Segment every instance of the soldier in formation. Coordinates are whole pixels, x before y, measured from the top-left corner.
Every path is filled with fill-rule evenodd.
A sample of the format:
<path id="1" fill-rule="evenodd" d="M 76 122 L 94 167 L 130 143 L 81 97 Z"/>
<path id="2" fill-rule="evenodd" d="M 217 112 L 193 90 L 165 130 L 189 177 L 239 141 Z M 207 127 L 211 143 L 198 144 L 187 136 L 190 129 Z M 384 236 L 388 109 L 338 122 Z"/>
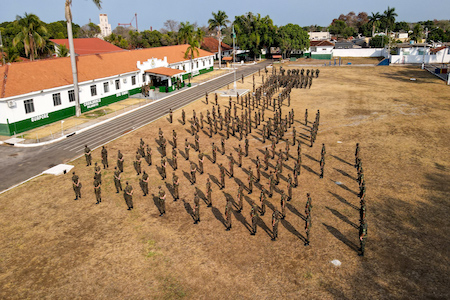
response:
<path id="1" fill-rule="evenodd" d="M 159 190 L 159 203 L 158 207 L 160 214 L 160 216 L 162 216 L 166 213 L 165 208 L 165 202 L 166 194 L 164 190 L 163 190 L 161 186 L 158 186 Z"/>
<path id="2" fill-rule="evenodd" d="M 146 151 L 145 159 L 149 167 L 150 166 L 152 165 L 152 151 L 151 147 L 147 144 Z"/>
<path id="3" fill-rule="evenodd" d="M 107 150 L 105 146 L 102 146 L 101 156 L 102 158 L 102 162 L 104 169 L 107 168 L 108 168 L 108 157 Z"/>
<path id="4" fill-rule="evenodd" d="M 198 193 L 199 192 L 195 191 L 194 196 L 194 224 L 198 224 L 199 221 L 200 223 L 200 203 Z"/>
<path id="5" fill-rule="evenodd" d="M 101 201 L 101 182 L 97 179 L 99 178 L 94 177 L 94 184 L 93 182 L 94 188 L 94 192 L 96 197 L 96 201 L 98 201 L 94 204 L 99 204 Z"/>
<path id="6" fill-rule="evenodd" d="M 114 182 L 116 190 L 116 193 L 119 193 L 119 190 L 122 191 L 121 178 L 121 173 L 117 166 L 115 167 L 114 176 Z"/>
<path id="7" fill-rule="evenodd" d="M 91 152 L 90 148 L 86 145 L 85 144 L 84 154 L 85 152 L 84 156 L 85 154 L 86 163 L 87 165 L 85 166 L 90 166 L 92 163 L 92 159 Z"/>
<path id="8" fill-rule="evenodd" d="M 143 196 L 146 196 L 148 193 L 148 186 L 149 176 L 144 169 L 143 173 L 142 178 L 140 182 L 141 184 L 141 188 L 143 192 Z"/>
<path id="9" fill-rule="evenodd" d="M 174 171 L 173 174 L 173 180 L 174 196 L 174 201 L 175 201 L 179 199 L 179 179 L 177 175 L 176 175 Z"/>
<path id="10" fill-rule="evenodd" d="M 207 207 L 211 207 L 212 205 L 212 194 L 211 196 L 212 192 L 211 183 L 209 178 L 207 178 L 206 185 L 206 189 L 207 195 L 206 200 L 207 198 Z"/>
<path id="11" fill-rule="evenodd" d="M 278 225 L 280 218 L 280 214 L 276 208 L 273 212 L 272 217 L 272 233 L 273 231 L 272 241 L 275 241 L 278 237 Z"/>
<path id="12" fill-rule="evenodd" d="M 76 198 L 73 200 L 78 200 L 78 198 L 81 198 L 81 189 L 82 185 L 80 181 L 78 176 L 73 171 L 72 181 L 73 185 L 73 189 L 75 193 Z"/>
<path id="13" fill-rule="evenodd" d="M 141 156 L 137 151 L 136 153 L 136 160 L 133 162 L 135 170 L 136 170 L 137 175 L 140 175 L 141 171 Z"/>
<path id="14" fill-rule="evenodd" d="M 226 226 L 226 230 L 229 231 L 232 227 L 232 221 L 231 217 L 232 213 L 232 205 L 230 200 L 228 198 L 227 201 L 225 209 Z"/>
<path id="15" fill-rule="evenodd" d="M 119 149 L 118 152 L 117 167 L 121 173 L 122 171 L 123 173 L 123 166 L 124 160 L 123 155 Z"/>
<path id="16" fill-rule="evenodd" d="M 253 204 L 250 212 L 250 216 L 252 220 L 252 230 L 251 235 L 255 235 L 257 231 L 257 227 L 258 213 L 258 208 L 256 204 Z"/>
<path id="17" fill-rule="evenodd" d="M 132 202 L 133 189 L 131 185 L 130 186 L 127 180 L 126 185 L 126 186 L 123 191 L 124 191 L 124 198 L 129 210 L 133 209 L 133 200 Z"/>

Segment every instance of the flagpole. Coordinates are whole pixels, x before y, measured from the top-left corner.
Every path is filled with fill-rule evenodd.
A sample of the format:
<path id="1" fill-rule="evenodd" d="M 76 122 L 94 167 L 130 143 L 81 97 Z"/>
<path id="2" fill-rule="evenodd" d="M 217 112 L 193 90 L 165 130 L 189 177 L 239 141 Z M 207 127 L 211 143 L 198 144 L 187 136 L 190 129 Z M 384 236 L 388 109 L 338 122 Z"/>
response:
<path id="1" fill-rule="evenodd" d="M 234 77 L 234 89 L 237 94 L 236 79 L 236 75 L 235 58 L 235 41 L 236 33 L 235 35 L 234 24 L 232 29 L 233 39 L 233 61 Z"/>

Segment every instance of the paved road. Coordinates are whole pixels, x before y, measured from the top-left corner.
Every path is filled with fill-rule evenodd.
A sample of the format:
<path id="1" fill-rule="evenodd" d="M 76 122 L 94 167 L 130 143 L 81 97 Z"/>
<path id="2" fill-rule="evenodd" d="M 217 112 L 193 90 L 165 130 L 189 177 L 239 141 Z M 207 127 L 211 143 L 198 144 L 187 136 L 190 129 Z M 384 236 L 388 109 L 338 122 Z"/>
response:
<path id="1" fill-rule="evenodd" d="M 205 91 L 209 93 L 221 88 L 234 81 L 234 74 L 231 73 L 225 76 L 173 95 L 167 98 L 140 109 L 134 112 L 120 117 L 81 133 L 74 135 L 63 140 L 50 145 L 32 148 L 20 148 L 8 146 L 0 146 L 0 191 L 3 191 L 13 186 L 41 173 L 52 166 L 68 161 L 82 154 L 85 144 L 89 145 L 91 149 L 107 143 L 116 138 L 129 131 L 149 123 L 157 119 L 166 114 L 171 107 L 174 110 L 186 105 L 205 95 Z M 239 79 L 242 75 L 246 76 L 262 68 L 271 63 L 269 60 L 258 64 L 242 67 L 236 71 L 236 78 Z"/>

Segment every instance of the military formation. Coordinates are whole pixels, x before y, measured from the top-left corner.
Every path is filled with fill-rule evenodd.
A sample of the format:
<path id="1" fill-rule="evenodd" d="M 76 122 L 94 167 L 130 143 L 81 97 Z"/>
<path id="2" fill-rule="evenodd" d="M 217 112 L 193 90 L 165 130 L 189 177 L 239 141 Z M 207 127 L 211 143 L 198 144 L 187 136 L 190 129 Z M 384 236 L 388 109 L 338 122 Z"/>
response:
<path id="1" fill-rule="evenodd" d="M 256 235 L 260 217 L 265 215 L 269 198 L 279 198 L 279 205 L 269 204 L 272 211 L 272 241 L 278 240 L 278 223 L 289 217 L 287 213 L 288 202 L 293 200 L 293 189 L 297 188 L 302 165 L 302 143 L 297 137 L 297 133 L 294 123 L 294 110 L 290 109 L 291 99 L 291 90 L 295 88 L 311 88 L 313 78 L 319 76 L 319 70 L 311 70 L 285 69 L 280 67 L 278 73 L 274 66 L 270 77 L 266 68 L 266 79 L 260 87 L 254 87 L 254 94 L 236 95 L 235 99 L 228 98 L 228 106 L 221 107 L 216 93 L 213 101 L 208 101 L 208 92 L 205 97 L 208 110 L 197 114 L 194 109 L 189 119 L 183 108 L 181 112 L 181 124 L 190 127 L 186 130 L 191 134 L 192 140 L 185 138 L 184 151 L 177 147 L 177 131 L 172 129 L 172 143 L 166 141 L 163 130 L 159 127 L 157 143 L 157 149 L 161 157 L 161 165 L 156 167 L 163 181 L 167 182 L 167 166 L 173 168 L 171 193 L 175 202 L 180 198 L 179 192 L 180 180 L 176 173 L 178 166 L 178 153 L 189 162 L 189 169 L 184 174 L 192 186 L 197 185 L 197 176 L 207 176 L 204 200 L 208 207 L 212 207 L 212 179 L 222 191 L 226 186 L 225 174 L 230 179 L 234 179 L 238 184 L 236 200 L 231 197 L 225 197 L 224 220 L 225 230 L 231 230 L 233 216 L 237 213 L 242 214 L 244 207 L 244 190 L 250 195 L 254 192 L 254 187 L 259 189 L 259 203 L 250 201 L 251 235 Z M 141 137 L 133 164 L 144 197 L 149 194 L 149 175 L 141 166 L 143 158 L 148 166 L 152 166 L 152 149 Z M 364 174 L 357 144 L 355 163 L 358 173 L 358 181 L 360 185 L 361 213 L 360 239 L 361 243 L 360 251 L 363 256 L 368 227 L 365 222 L 365 191 Z M 126 185 L 122 190 L 121 177 L 124 167 L 124 158 L 119 149 L 113 178 L 117 194 L 123 192 L 125 202 L 129 210 L 133 210 L 133 188 L 127 180 Z M 304 245 L 309 246 L 311 235 L 311 214 L 312 204 L 310 193 L 306 193 Z M 310 148 L 314 145 L 319 129 L 320 112 L 318 109 L 314 122 L 308 122 L 308 110 L 306 110 L 304 125 L 310 133 Z M 192 201 L 192 217 L 195 225 L 200 222 L 200 196 L 196 188 Z M 101 202 L 101 169 L 95 163 L 94 188 L 97 204 Z M 166 193 L 163 187 L 159 186 L 157 206 L 162 218 L 166 213 Z M 217 164 L 220 179 L 216 180 L 204 171 L 205 155 L 210 168 Z M 81 185 L 79 177 L 74 173 L 72 178 L 76 199 L 81 198 Z M 212 139 L 209 150 L 202 147 L 209 155 L 201 151 L 200 136 L 204 132 L 207 139 Z M 230 148 L 229 156 L 226 156 L 226 143 L 232 137 L 240 141 L 236 150 Z M 322 144 L 319 178 L 323 178 L 326 154 L 325 145 Z M 249 158 L 249 147 L 260 150 L 263 154 L 263 160 Z M 240 167 L 247 175 L 246 183 L 235 177 L 234 166 Z M 103 146 L 101 154 L 103 169 L 109 168 L 107 148 Z M 91 151 L 86 144 L 85 155 L 87 167 L 92 165 Z M 292 158 L 295 166 L 284 171 L 283 164 Z M 191 160 L 189 152 L 191 148 L 198 153 L 198 160 Z M 227 165 L 218 162 L 218 156 L 224 156 L 228 161 Z M 252 129 L 261 137 L 250 141 Z M 286 183 L 286 191 L 278 187 L 282 178 Z M 173 112 L 170 108 L 168 122 L 173 125 Z M 172 146 L 171 159 L 167 155 L 168 144 Z M 268 173 L 261 177 L 262 169 Z M 298 152 L 290 151 L 292 146 Z M 233 154 L 237 157 L 235 161 Z"/>

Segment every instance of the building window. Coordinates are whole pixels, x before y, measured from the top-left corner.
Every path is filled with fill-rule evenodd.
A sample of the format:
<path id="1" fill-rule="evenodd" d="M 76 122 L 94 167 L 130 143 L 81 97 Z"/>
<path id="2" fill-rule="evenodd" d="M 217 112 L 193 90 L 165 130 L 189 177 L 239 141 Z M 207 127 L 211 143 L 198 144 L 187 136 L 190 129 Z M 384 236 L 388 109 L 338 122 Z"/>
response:
<path id="1" fill-rule="evenodd" d="M 199 62 L 197 60 L 196 65 L 197 70 L 199 67 Z"/>
<path id="2" fill-rule="evenodd" d="M 144 84 L 146 80 L 146 74 L 144 74 L 146 73 L 142 74 L 142 80 Z"/>
<path id="3" fill-rule="evenodd" d="M 132 85 L 135 85 L 136 83 L 136 76 L 133 76 L 131 77 L 132 81 Z"/>
<path id="4" fill-rule="evenodd" d="M 75 97 L 74 90 L 69 90 L 68 92 L 69 102 L 73 102 L 75 101 Z"/>
<path id="5" fill-rule="evenodd" d="M 109 82 L 104 82 L 103 85 L 104 89 L 104 93 L 108 93 L 109 91 Z"/>
<path id="6" fill-rule="evenodd" d="M 97 94 L 96 85 L 92 85 L 90 86 L 91 92 L 91 96 L 96 96 Z"/>
<path id="7" fill-rule="evenodd" d="M 183 65 L 183 70 L 185 70 L 185 65 Z"/>
<path id="8" fill-rule="evenodd" d="M 203 60 L 203 66 L 205 66 L 205 60 Z"/>
<path id="9" fill-rule="evenodd" d="M 120 88 L 120 79 L 116 79 L 118 80 L 115 80 L 115 86 L 116 90 L 119 90 Z"/>
<path id="10" fill-rule="evenodd" d="M 34 106 L 33 99 L 29 99 L 31 100 L 26 100 L 24 101 L 25 111 L 27 114 L 30 113 L 34 112 L 35 111 Z"/>
<path id="11" fill-rule="evenodd" d="M 60 93 L 56 93 L 52 95 L 53 98 L 53 102 L 54 106 L 62 105 L 61 104 L 61 97 Z"/>

